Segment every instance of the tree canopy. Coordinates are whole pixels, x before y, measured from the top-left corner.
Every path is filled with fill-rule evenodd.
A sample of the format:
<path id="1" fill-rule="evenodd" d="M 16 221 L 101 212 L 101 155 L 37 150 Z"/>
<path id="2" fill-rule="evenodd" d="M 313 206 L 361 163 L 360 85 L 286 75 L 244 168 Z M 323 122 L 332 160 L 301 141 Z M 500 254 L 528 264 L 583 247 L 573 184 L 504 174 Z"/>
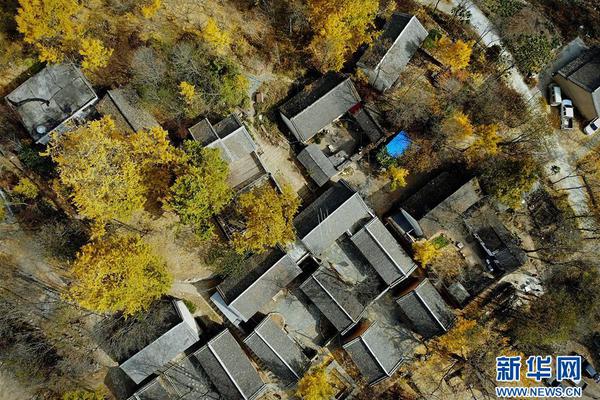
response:
<path id="1" fill-rule="evenodd" d="M 390 189 L 395 190 L 406 186 L 406 178 L 409 174 L 409 171 L 405 168 L 399 167 L 394 165 L 389 168 L 388 173 L 391 180 Z"/>
<path id="2" fill-rule="evenodd" d="M 303 400 L 319 400 L 331 398 L 334 394 L 335 390 L 329 378 L 329 376 L 325 369 L 325 363 L 312 368 L 304 374 L 304 376 L 299 380 L 296 392 L 296 395 Z"/>
<path id="3" fill-rule="evenodd" d="M 72 265 L 72 273 L 73 283 L 68 290 L 67 297 L 87 309 L 101 313 L 109 313 L 122 312 L 126 315 L 131 315 L 144 310 L 155 300 L 167 292 L 171 285 L 172 279 L 166 268 L 164 261 L 154 254 L 149 246 L 139 236 L 123 234 L 105 237 L 83 246 Z"/>
<path id="4" fill-rule="evenodd" d="M 90 122 L 86 125 L 65 133 L 55 136 L 48 146 L 45 154 L 50 156 L 57 165 L 60 181 L 70 192 L 70 197 L 81 214 L 95 222 L 98 236 L 102 234 L 104 225 L 112 219 L 121 220 L 128 220 L 134 212 L 143 208 L 150 194 L 165 194 L 168 188 L 165 175 L 168 175 L 179 161 L 180 154 L 169 143 L 166 132 L 159 127 L 129 135 L 119 131 L 110 117 L 105 117 L 100 120 Z"/>
<path id="5" fill-rule="evenodd" d="M 412 249 L 414 253 L 414 258 L 420 265 L 424 267 L 434 259 L 438 254 L 438 250 L 432 242 L 425 239 L 414 242 L 412 245 Z"/>
<path id="6" fill-rule="evenodd" d="M 487 165 L 482 176 L 482 182 L 485 190 L 501 202 L 506 205 L 513 208 L 520 208 L 523 196 L 532 189 L 539 176 L 539 168 L 535 162 L 530 158 L 524 157 L 516 159 L 503 157 L 501 158 L 496 158 Z"/>
<path id="7" fill-rule="evenodd" d="M 239 213 L 245 221 L 245 229 L 240 233 L 236 233 L 233 238 L 234 247 L 241 253 L 248 252 L 263 252 L 277 244 L 284 245 L 292 242 L 295 238 L 293 219 L 300 205 L 300 201 L 289 185 L 283 187 L 282 193 L 278 193 L 272 186 L 265 184 L 241 195 L 237 201 L 237 208 Z"/>
<path id="8" fill-rule="evenodd" d="M 314 35 L 309 47 L 316 66 L 323 72 L 330 70 L 338 71 L 342 68 L 348 56 L 364 43 L 370 43 L 373 38 L 374 19 L 379 8 L 379 0 L 364 0 L 360 1 L 348 0 L 308 0 L 308 7 L 309 23 L 311 23 Z"/>
<path id="9" fill-rule="evenodd" d="M 82 64 L 84 71 L 93 72 L 106 66 L 113 50 L 108 48 L 98 39 L 87 36 L 86 27 L 86 18 L 83 12 L 83 5 L 74 0 L 19 0 L 20 7 L 15 18 L 18 30 L 24 35 L 24 42 L 33 45 L 37 51 L 40 61 L 54 63 L 62 62 L 66 56 L 73 56 L 78 53 L 83 57 Z"/>
<path id="10" fill-rule="evenodd" d="M 453 71 L 457 71 L 466 68 L 469 64 L 474 43 L 473 41 L 468 41 L 466 42 L 460 39 L 454 42 L 448 36 L 441 36 L 434 45 L 433 52 L 439 60 Z"/>
<path id="11" fill-rule="evenodd" d="M 229 171 L 228 164 L 221 158 L 219 149 L 203 148 L 201 144 L 195 141 L 185 141 L 184 146 L 186 163 L 185 172 L 179 176 L 172 187 L 172 197 L 169 202 L 170 207 L 174 209 L 183 224 L 191 226 L 196 234 L 201 238 L 206 239 L 212 236 L 213 226 L 210 222 L 210 218 L 221 211 L 231 200 L 233 193 L 227 182 Z"/>

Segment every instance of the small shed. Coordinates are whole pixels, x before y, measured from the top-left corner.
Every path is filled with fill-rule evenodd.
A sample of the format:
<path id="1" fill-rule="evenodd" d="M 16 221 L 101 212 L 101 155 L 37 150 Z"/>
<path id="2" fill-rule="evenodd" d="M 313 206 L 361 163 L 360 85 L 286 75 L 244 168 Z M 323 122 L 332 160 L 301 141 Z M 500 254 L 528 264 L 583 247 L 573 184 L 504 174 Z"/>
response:
<path id="1" fill-rule="evenodd" d="M 310 144 L 299 153 L 297 158 L 307 171 L 312 179 L 316 182 L 319 187 L 324 186 L 331 178 L 335 176 L 338 172 L 331 161 L 316 144 Z"/>

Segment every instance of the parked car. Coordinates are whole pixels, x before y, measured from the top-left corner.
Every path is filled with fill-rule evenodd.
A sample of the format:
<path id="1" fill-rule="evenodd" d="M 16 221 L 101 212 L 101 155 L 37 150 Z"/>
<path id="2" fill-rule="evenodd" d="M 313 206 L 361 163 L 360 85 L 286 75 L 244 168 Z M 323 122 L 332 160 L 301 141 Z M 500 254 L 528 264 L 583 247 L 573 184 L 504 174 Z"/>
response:
<path id="1" fill-rule="evenodd" d="M 598 131 L 600 128 L 600 118 L 596 118 L 590 122 L 584 129 L 584 133 L 587 135 L 591 135 Z"/>
<path id="2" fill-rule="evenodd" d="M 549 101 L 551 106 L 557 106 L 561 105 L 562 99 L 561 87 L 556 84 L 553 83 L 549 85 Z"/>
<path id="3" fill-rule="evenodd" d="M 570 99 L 563 99 L 561 103 L 560 111 L 561 117 L 561 129 L 573 129 L 574 110 L 572 102 Z"/>

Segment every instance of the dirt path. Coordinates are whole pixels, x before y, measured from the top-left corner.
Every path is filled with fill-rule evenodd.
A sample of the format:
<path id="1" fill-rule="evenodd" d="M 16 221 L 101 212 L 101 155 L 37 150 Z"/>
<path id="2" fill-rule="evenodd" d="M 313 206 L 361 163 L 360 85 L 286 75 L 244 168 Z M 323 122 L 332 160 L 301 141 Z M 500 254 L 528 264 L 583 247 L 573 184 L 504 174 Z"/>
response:
<path id="1" fill-rule="evenodd" d="M 27 400 L 32 398 L 33 396 L 32 388 L 26 388 L 22 387 L 19 383 L 8 374 L 0 369 L 0 400 Z"/>

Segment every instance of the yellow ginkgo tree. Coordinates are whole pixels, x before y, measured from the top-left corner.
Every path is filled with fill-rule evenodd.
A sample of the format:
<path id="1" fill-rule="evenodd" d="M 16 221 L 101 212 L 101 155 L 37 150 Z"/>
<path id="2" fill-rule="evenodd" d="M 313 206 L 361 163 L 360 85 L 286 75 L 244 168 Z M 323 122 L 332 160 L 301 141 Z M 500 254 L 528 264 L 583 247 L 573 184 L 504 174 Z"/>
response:
<path id="1" fill-rule="evenodd" d="M 66 295 L 68 299 L 74 301 L 82 307 L 100 313 L 112 313 L 121 312 L 128 316 L 147 309 L 150 304 L 169 290 L 172 282 L 164 261 L 153 253 L 149 245 L 142 241 L 138 235 L 115 235 L 93 241 L 83 246 L 72 265 L 72 276 L 73 282 Z"/>
<path id="2" fill-rule="evenodd" d="M 159 127 L 133 134 L 121 132 L 109 116 L 73 130 L 56 136 L 51 141 L 45 153 L 56 163 L 60 181 L 69 192 L 70 197 L 81 215 L 95 222 L 95 237 L 103 234 L 105 224 L 111 220 L 127 221 L 137 211 L 142 210 L 151 193 L 169 193 L 168 180 L 165 176 L 170 174 L 179 162 L 179 152 L 170 145 L 165 131 Z"/>
<path id="3" fill-rule="evenodd" d="M 314 35 L 309 46 L 315 64 L 321 71 L 338 70 L 342 68 L 348 56 L 354 52 L 360 45 L 372 42 L 374 35 L 374 20 L 379 7 L 379 0 L 308 0 L 308 16 Z"/>
<path id="4" fill-rule="evenodd" d="M 23 36 L 24 42 L 33 46 L 37 50 L 39 61 L 51 63 L 61 63 L 67 55 L 74 56 L 78 54 L 82 55 L 82 66 L 86 72 L 93 72 L 106 66 L 113 50 L 108 48 L 99 39 L 89 37 L 86 25 L 87 14 L 81 2 L 74 0 L 19 0 L 19 8 L 15 18 L 18 30 Z"/>
<path id="5" fill-rule="evenodd" d="M 293 219 L 300 205 L 300 201 L 289 185 L 283 187 L 282 193 L 278 193 L 271 185 L 264 185 L 241 195 L 237 201 L 238 211 L 245 220 L 245 226 L 243 231 L 234 235 L 233 242 L 234 246 L 238 252 L 263 252 L 277 244 L 284 245 L 292 242 L 295 238 Z"/>

